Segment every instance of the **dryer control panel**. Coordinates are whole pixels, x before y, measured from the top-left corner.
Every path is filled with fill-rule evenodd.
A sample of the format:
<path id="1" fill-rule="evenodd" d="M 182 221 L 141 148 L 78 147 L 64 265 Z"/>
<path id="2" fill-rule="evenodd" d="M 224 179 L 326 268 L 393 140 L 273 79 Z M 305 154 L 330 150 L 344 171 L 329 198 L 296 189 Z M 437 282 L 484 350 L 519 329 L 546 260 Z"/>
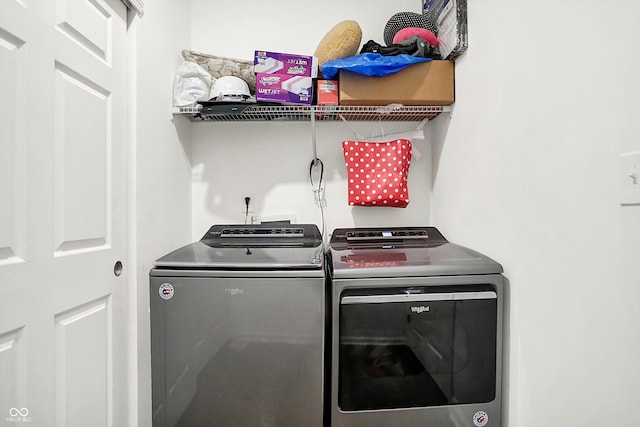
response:
<path id="1" fill-rule="evenodd" d="M 396 247 L 438 244 L 446 243 L 447 241 L 441 233 L 434 227 L 410 227 L 398 228 L 394 227 L 392 228 L 369 228 L 337 229 L 333 232 L 330 245 L 335 248 L 344 248 L 353 245 L 363 244 L 380 245 L 391 244 Z"/>

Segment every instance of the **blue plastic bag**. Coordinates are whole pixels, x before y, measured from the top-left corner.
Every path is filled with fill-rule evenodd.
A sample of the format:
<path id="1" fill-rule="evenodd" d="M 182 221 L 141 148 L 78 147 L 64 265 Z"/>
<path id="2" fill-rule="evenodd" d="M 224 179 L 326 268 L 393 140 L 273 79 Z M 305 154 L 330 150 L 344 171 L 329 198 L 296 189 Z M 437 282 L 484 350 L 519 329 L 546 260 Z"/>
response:
<path id="1" fill-rule="evenodd" d="M 328 61 L 323 64 L 321 68 L 322 74 L 326 79 L 331 79 L 342 69 L 368 76 L 374 76 L 379 77 L 393 74 L 413 64 L 417 63 L 430 61 L 432 58 L 416 57 L 405 54 L 386 56 L 376 53 L 364 53 L 358 55 L 340 59 Z"/>

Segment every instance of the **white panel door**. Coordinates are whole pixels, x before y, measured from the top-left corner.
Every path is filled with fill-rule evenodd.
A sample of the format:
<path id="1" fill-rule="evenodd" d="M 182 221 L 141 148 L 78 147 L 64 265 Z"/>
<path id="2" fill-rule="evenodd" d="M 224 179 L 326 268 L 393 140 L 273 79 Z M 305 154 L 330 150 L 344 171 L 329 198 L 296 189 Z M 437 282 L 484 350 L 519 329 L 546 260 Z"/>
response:
<path id="1" fill-rule="evenodd" d="M 127 421 L 126 364 L 127 324 L 125 305 L 126 275 L 116 275 L 113 268 L 119 260 L 126 267 L 126 9 L 120 0 L 0 0 L 0 426 L 125 426 Z"/>

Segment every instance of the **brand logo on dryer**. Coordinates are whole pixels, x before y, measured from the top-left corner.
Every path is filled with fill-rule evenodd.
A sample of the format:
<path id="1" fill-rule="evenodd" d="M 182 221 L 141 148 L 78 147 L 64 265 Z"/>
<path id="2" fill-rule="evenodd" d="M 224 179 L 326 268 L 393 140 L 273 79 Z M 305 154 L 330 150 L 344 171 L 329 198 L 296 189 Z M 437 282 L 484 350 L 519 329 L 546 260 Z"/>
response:
<path id="1" fill-rule="evenodd" d="M 487 425 L 489 420 L 489 417 L 487 413 L 483 411 L 479 411 L 474 414 L 473 418 L 473 422 L 475 426 L 479 427 L 483 427 Z"/>
<path id="2" fill-rule="evenodd" d="M 411 308 L 411 312 L 414 313 L 421 314 L 419 313 L 429 312 L 430 310 L 430 306 L 426 306 L 422 305 L 424 306 L 412 306 Z"/>

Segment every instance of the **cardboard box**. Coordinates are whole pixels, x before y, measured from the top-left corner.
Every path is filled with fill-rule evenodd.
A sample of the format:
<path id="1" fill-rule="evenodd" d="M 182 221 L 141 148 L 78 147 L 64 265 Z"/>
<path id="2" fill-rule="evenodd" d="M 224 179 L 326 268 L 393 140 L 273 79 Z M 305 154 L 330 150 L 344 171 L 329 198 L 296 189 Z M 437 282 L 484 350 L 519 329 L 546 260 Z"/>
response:
<path id="1" fill-rule="evenodd" d="M 412 65 L 392 75 L 381 77 L 370 77 L 348 71 L 340 70 L 339 77 L 340 105 L 385 105 L 393 103 L 399 103 L 405 105 L 450 105 L 455 101 L 454 80 L 454 61 L 432 60 Z"/>
<path id="2" fill-rule="evenodd" d="M 311 104 L 313 92 L 313 82 L 311 77 L 303 76 L 296 76 L 281 74 L 276 74 L 258 73 L 256 76 L 256 100 L 261 101 L 278 102 L 288 104 Z"/>
<path id="3" fill-rule="evenodd" d="M 254 60 L 254 73 L 280 74 L 311 77 L 316 79 L 318 71 L 318 61 L 317 57 L 301 55 L 276 52 L 260 51 L 255 51 Z"/>

